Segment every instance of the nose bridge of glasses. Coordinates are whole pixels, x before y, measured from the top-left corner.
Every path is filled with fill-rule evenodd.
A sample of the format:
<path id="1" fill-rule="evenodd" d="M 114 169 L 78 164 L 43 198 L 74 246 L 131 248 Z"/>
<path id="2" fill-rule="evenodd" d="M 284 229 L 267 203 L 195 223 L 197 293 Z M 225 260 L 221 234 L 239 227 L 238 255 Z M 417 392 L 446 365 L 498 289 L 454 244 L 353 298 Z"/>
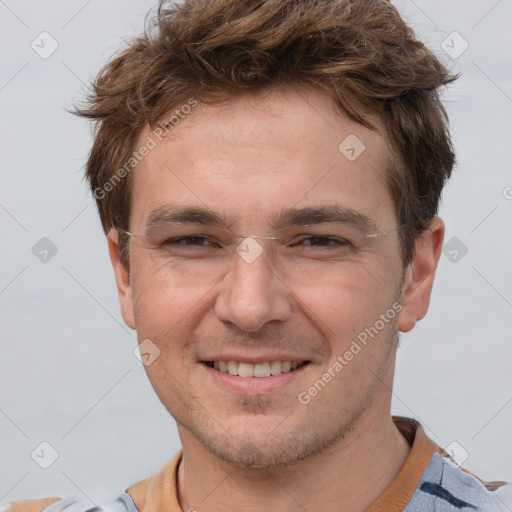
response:
<path id="1" fill-rule="evenodd" d="M 235 247 L 233 247 L 235 255 L 243 260 L 247 264 L 252 264 L 257 260 L 261 259 L 268 260 L 269 254 L 268 247 L 274 245 L 270 243 L 276 241 L 281 241 L 281 237 L 249 234 L 237 234 L 233 237 L 236 241 Z"/>
<path id="2" fill-rule="evenodd" d="M 239 234 L 235 235 L 235 238 L 241 238 L 245 239 L 250 238 L 256 239 L 273 240 L 278 241 L 282 239 L 281 237 L 271 236 L 258 235 L 250 234 Z"/>

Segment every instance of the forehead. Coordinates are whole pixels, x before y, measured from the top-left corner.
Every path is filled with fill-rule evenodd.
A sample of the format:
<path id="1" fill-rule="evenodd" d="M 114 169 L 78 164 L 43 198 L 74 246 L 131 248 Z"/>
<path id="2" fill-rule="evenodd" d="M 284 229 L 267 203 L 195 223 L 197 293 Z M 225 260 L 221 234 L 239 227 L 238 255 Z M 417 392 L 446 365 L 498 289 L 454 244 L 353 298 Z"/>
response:
<path id="1" fill-rule="evenodd" d="M 142 146 L 151 138 L 154 146 L 136 167 L 132 174 L 130 225 L 144 222 L 154 209 L 171 205 L 202 206 L 228 217 L 249 224 L 263 213 L 274 216 L 284 209 L 295 206 L 306 207 L 337 206 L 357 211 L 371 218 L 387 215 L 392 223 L 394 210 L 386 183 L 390 163 L 389 150 L 378 119 L 369 118 L 375 130 L 368 129 L 339 112 L 328 96 L 320 90 L 298 89 L 274 89 L 263 93 L 237 96 L 217 105 L 199 103 L 193 108 L 178 108 L 168 115 L 172 122 L 166 135 L 146 127 L 139 137 L 137 146 Z"/>

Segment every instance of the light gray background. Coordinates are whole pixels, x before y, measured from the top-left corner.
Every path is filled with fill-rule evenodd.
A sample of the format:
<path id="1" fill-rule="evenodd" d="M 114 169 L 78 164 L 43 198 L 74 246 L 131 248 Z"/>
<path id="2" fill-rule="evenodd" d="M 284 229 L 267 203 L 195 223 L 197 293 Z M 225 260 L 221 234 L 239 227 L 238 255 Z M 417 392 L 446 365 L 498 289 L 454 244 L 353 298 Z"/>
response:
<path id="1" fill-rule="evenodd" d="M 0 232 L 1 236 L 0 299 L 2 354 L 0 361 L 0 502 L 4 507 L 12 500 L 52 496 L 72 496 L 95 502 L 108 499 L 131 484 L 154 473 L 180 448 L 175 426 L 150 387 L 141 364 L 133 355 L 137 339 L 121 319 L 104 237 L 91 199 L 81 175 L 91 139 L 88 123 L 66 113 L 109 56 L 143 28 L 145 13 L 156 4 L 151 0 L 0 0 L 1 61 L 0 66 Z M 445 95 L 459 164 L 444 195 L 441 213 L 447 224 L 447 241 L 456 236 L 469 251 L 455 263 L 442 255 L 429 314 L 411 334 L 403 335 L 398 357 L 393 413 L 419 418 L 434 441 L 445 447 L 455 440 L 470 454 L 465 465 L 487 479 L 512 479 L 512 257 L 512 71 L 512 0 L 400 0 L 396 4 L 417 33 L 450 66 L 463 76 Z M 49 442 L 60 454 L 50 469 L 41 469 L 30 456 L 43 440 Z M 49 32 L 60 46 L 48 59 L 42 59 L 30 46 L 43 30 Z M 44 236 L 58 247 L 58 253 L 45 264 L 35 257 L 31 248 Z M 462 48 L 453 31 L 457 31 L 470 46 L 458 59 L 451 59 L 441 46 L 446 39 L 453 53 Z"/>

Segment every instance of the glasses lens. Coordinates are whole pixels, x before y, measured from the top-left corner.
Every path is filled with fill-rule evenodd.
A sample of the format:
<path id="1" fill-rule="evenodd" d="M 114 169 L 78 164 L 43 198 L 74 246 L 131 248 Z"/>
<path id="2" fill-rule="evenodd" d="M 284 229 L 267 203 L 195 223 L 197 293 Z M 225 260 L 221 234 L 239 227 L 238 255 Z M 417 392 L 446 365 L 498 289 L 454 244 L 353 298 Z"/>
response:
<path id="1" fill-rule="evenodd" d="M 194 281 L 209 284 L 216 282 L 233 269 L 235 265 L 253 265 L 262 260 L 287 281 L 315 278 L 323 278 L 335 271 L 349 271 L 354 264 L 360 263 L 372 253 L 382 248 L 383 242 L 391 237 L 384 236 L 397 230 L 375 233 L 369 233 L 354 226 L 342 223 L 329 223 L 286 228 L 267 235 L 238 235 L 226 229 L 175 223 L 151 226 L 144 235 L 134 237 L 147 251 L 156 271 L 173 277 L 173 281 Z"/>

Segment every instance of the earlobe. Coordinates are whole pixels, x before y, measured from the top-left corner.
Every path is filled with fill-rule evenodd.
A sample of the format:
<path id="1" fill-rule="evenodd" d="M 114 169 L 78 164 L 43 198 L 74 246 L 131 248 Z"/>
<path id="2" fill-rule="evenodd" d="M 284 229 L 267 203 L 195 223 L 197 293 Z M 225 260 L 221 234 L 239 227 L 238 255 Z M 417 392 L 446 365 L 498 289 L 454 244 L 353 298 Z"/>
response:
<path id="1" fill-rule="evenodd" d="M 122 315 L 125 322 L 130 328 L 135 329 L 134 311 L 133 304 L 133 298 L 129 267 L 121 262 L 118 249 L 119 241 L 117 229 L 111 229 L 108 234 L 107 238 L 109 253 L 115 275 L 120 306 Z"/>
<path id="2" fill-rule="evenodd" d="M 427 313 L 436 270 L 441 252 L 445 229 L 443 221 L 438 217 L 434 217 L 428 229 L 420 235 L 416 241 L 414 255 L 405 272 L 402 290 L 401 303 L 403 308 L 398 318 L 397 326 L 399 331 L 407 332 L 413 329 L 417 321 L 422 319 Z"/>

